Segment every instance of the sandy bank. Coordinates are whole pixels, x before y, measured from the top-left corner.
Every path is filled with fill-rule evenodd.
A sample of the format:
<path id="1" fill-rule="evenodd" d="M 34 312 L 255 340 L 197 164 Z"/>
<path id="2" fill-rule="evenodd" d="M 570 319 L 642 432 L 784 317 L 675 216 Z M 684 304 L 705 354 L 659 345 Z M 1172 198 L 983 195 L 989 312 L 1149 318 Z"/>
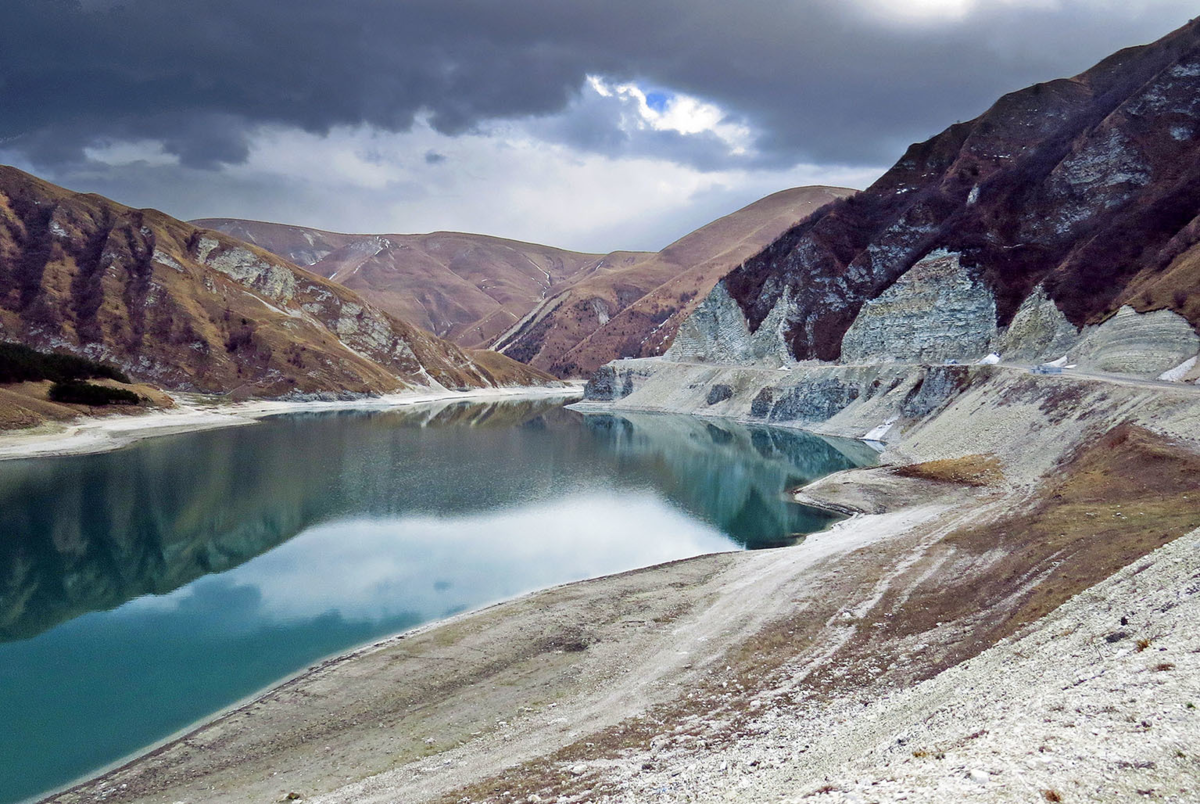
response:
<path id="1" fill-rule="evenodd" d="M 175 397 L 176 406 L 172 409 L 151 411 L 138 415 L 117 415 L 83 418 L 70 423 L 57 423 L 21 430 L 0 432 L 0 460 L 99 453 L 114 450 L 147 438 L 225 427 L 249 425 L 267 417 L 291 413 L 348 410 L 382 410 L 424 403 L 458 401 L 488 401 L 536 397 L 541 398 L 576 398 L 582 393 L 578 384 L 562 387 L 489 388 L 463 392 L 447 391 L 413 392 L 350 400 L 308 401 L 269 400 L 222 404 L 215 404 L 188 396 Z"/>
<path id="2" fill-rule="evenodd" d="M 855 518 L 790 549 L 711 555 L 547 590 L 392 638 L 323 663 L 101 779 L 57 796 L 54 801 L 90 801 L 102 794 L 107 801 L 276 801 L 291 792 L 337 800 L 422 801 L 594 737 L 653 707 L 679 701 L 681 695 L 723 679 L 739 688 L 738 671 L 725 665 L 746 636 L 793 609 L 798 598 L 808 600 L 824 565 L 859 549 L 917 528 L 946 511 L 943 506 L 929 505 L 901 513 Z"/>
<path id="3" fill-rule="evenodd" d="M 944 462 L 921 477 L 905 476 L 893 466 L 831 475 L 801 490 L 805 501 L 864 512 L 792 548 L 708 556 L 540 592 L 331 659 L 129 764 L 50 799 L 55 802 L 172 802 L 279 801 L 292 792 L 318 802 L 778 801 L 816 795 L 831 800 L 1033 800 L 1042 784 L 1082 800 L 1111 801 L 1149 781 L 1164 795 L 1168 783 L 1191 792 L 1195 771 L 1166 763 L 1181 735 L 1200 733 L 1162 706 L 1192 693 L 1194 674 L 1163 686 L 1158 663 L 1190 668 L 1170 641 L 1167 659 L 1143 668 L 1134 632 L 1106 654 L 1108 622 L 1126 615 L 1103 609 L 1107 578 L 1132 578 L 1165 555 L 1179 567 L 1162 575 L 1165 596 L 1192 589 L 1200 568 L 1194 549 L 1156 550 L 1200 526 L 1200 404 L 1195 395 L 1093 382 L 1047 381 L 994 371 L 964 383 L 928 414 L 911 417 L 884 457 Z M 1153 712 L 1146 752 L 1132 750 L 1141 721 L 1089 766 L 1089 778 L 1072 776 L 1095 737 L 1087 721 L 1062 714 L 1048 757 L 1025 741 L 999 739 L 1009 723 L 1032 730 L 1041 711 L 1069 713 L 1076 700 L 1099 717 Z M 1124 663 L 1112 690 L 1097 682 L 1082 700 L 1070 697 L 1093 657 Z M 1164 604 L 1128 615 L 1141 634 L 1178 633 L 1183 622 Z M 1000 472 L 979 485 L 948 480 L 947 463 L 981 454 Z M 955 677 L 991 698 L 986 714 L 970 718 Z M 862 425 L 893 403 L 847 411 Z M 1050 643 L 1077 623 L 1081 642 Z M 1095 586 L 1102 597 L 1063 607 Z M 1139 694 L 1151 703 L 1131 709 L 1121 702 Z M 1038 703 L 1017 712 L 1021 694 Z M 1029 786 L 1020 775 L 1040 762 Z M 872 795 L 885 782 L 892 797 Z"/>

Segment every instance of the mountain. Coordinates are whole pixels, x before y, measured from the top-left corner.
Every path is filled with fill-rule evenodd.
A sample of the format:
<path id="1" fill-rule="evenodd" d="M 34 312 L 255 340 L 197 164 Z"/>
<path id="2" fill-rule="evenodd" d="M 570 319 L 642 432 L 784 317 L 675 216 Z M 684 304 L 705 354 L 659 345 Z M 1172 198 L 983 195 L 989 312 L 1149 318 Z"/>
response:
<path id="1" fill-rule="evenodd" d="M 830 205 L 790 230 L 719 283 L 681 330 L 670 355 L 681 360 L 750 361 L 934 362 L 975 359 L 995 350 L 1008 359 L 1034 361 L 1064 356 L 1087 367 L 1153 376 L 1181 365 L 1197 353 L 1200 317 L 1200 21 L 1195 21 L 1152 44 L 1123 50 L 1076 77 L 1040 84 L 1006 95 L 981 116 L 910 147 L 898 163 L 866 191 Z"/>
<path id="2" fill-rule="evenodd" d="M 677 329 L 722 276 L 820 207 L 856 192 L 845 188 L 816 186 L 795 188 L 772 194 L 685 236 L 656 254 L 640 256 L 635 254 L 610 255 L 605 261 L 618 267 L 602 272 L 598 271 L 545 300 L 494 343 L 500 352 L 561 377 L 586 375 L 613 358 L 657 356 L 670 345 Z"/>
<path id="3" fill-rule="evenodd" d="M 579 279 L 621 262 L 620 258 L 574 252 L 482 235 L 455 233 L 363 235 L 341 234 L 296 226 L 226 218 L 193 220 L 195 225 L 220 231 L 258 246 L 355 291 L 380 308 L 458 344 L 470 347 L 486 347 L 548 296 Z"/>
<path id="4" fill-rule="evenodd" d="M 585 254 L 481 235 L 441 232 L 422 235 L 350 235 L 286 225 L 225 218 L 202 219 L 192 222 L 243 239 L 354 290 L 375 305 L 464 346 L 490 346 L 515 359 L 561 377 L 587 374 L 614 357 L 658 355 L 671 341 L 678 326 L 722 275 L 820 206 L 855 192 L 843 188 L 801 187 L 773 194 L 698 230 L 657 253 L 618 251 L 605 255 Z"/>
<path id="5" fill-rule="evenodd" d="M 265 396 L 323 392 L 377 393 L 416 387 L 471 387 L 539 382 L 549 378 L 500 355 L 472 355 L 373 307 L 347 288 L 303 270 L 277 256 L 223 234 L 193 226 L 153 210 L 135 210 L 96 195 L 75 194 L 11 167 L 0 166 L 0 341 L 18 341 L 37 348 L 65 350 L 120 366 L 131 378 L 169 389 Z"/>

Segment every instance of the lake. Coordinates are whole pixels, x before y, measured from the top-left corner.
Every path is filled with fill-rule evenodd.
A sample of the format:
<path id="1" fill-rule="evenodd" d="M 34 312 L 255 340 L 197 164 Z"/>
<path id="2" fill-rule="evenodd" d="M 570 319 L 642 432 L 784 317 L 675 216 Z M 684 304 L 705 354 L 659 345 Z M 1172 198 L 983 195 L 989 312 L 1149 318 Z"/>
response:
<path id="1" fill-rule="evenodd" d="M 442 403 L 382 411 L 286 415 L 255 425 L 152 439 L 110 454 L 0 462 L 0 802 L 21 802 L 107 765 L 328 656 L 381 636 L 536 589 L 710 552 L 789 545 L 831 523 L 831 515 L 787 501 L 784 490 L 831 472 L 867 463 L 874 453 L 859 443 L 828 440 L 797 431 L 659 414 L 581 414 L 550 399 L 486 403 Z"/>

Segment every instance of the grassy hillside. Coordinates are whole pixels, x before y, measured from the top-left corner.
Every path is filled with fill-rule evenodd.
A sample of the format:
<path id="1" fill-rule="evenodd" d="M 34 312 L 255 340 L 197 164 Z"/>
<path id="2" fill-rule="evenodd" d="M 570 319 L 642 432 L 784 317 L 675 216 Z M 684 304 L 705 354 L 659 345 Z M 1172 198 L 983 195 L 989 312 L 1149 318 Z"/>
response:
<path id="1" fill-rule="evenodd" d="M 454 388 L 537 381 L 540 376 L 512 362 L 492 360 L 486 373 L 462 350 L 371 306 L 347 288 L 300 269 L 275 255 L 222 234 L 186 224 L 154 210 L 134 210 L 98 196 L 72 193 L 10 167 L 0 167 L 0 340 L 16 341 L 41 349 L 64 350 L 118 367 L 132 378 L 170 389 L 228 393 L 240 396 L 276 396 L 294 392 L 375 393 L 438 385 Z"/>

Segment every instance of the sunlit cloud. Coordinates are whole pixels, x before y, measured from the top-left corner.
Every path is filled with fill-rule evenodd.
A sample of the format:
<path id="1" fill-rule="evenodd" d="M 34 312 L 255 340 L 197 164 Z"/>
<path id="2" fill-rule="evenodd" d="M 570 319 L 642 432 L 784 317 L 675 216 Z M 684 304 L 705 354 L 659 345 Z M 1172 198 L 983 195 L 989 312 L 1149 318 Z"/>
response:
<path id="1" fill-rule="evenodd" d="M 1049 10 L 1056 10 L 1063 7 L 1062 0 L 900 0 L 856 0 L 859 4 L 873 14 L 886 19 L 913 22 L 935 23 L 960 21 L 972 13 L 986 10 L 1027 8 Z"/>
<path id="2" fill-rule="evenodd" d="M 100 140 L 84 149 L 85 156 L 91 161 L 111 167 L 120 167 L 132 165 L 141 165 L 151 167 L 173 166 L 179 164 L 179 157 L 167 151 L 163 142 L 155 140 L 140 140 L 126 141 Z"/>
<path id="3" fill-rule="evenodd" d="M 715 105 L 681 93 L 667 92 L 648 93 L 635 83 L 612 84 L 601 76 L 592 75 L 587 78 L 588 87 L 599 96 L 607 98 L 620 98 L 633 113 L 622 116 L 621 124 L 625 131 L 651 128 L 660 131 L 673 131 L 686 135 L 710 133 L 727 144 L 730 155 L 744 155 L 750 147 L 753 134 L 748 126 L 730 121 L 728 114 Z"/>

